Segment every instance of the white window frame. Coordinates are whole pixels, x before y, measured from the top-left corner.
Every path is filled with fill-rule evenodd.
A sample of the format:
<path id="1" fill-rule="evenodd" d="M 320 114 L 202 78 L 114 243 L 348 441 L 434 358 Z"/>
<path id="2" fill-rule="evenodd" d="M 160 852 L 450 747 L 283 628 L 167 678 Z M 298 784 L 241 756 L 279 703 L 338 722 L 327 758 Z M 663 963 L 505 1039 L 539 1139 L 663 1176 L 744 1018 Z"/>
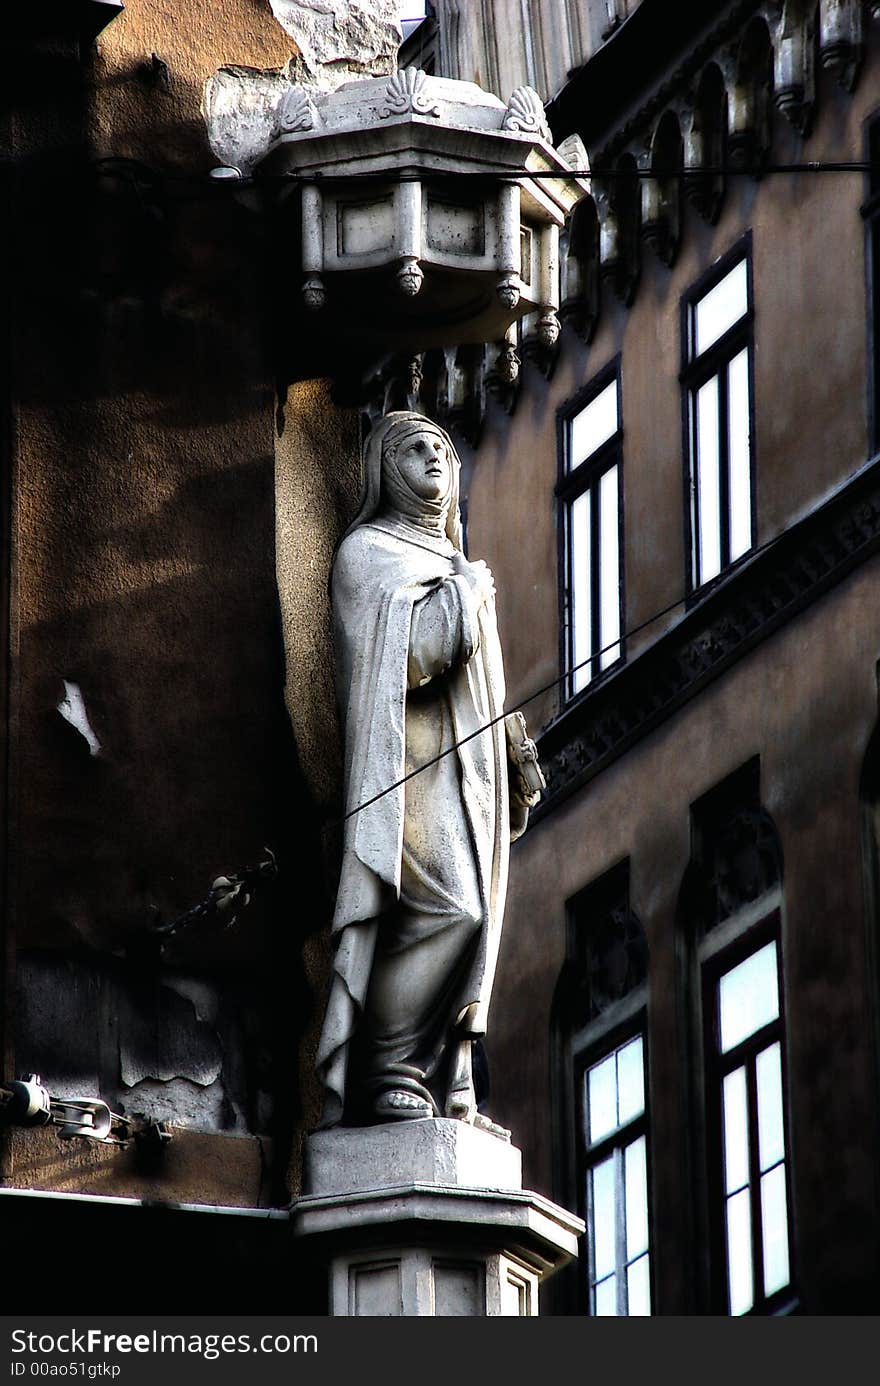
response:
<path id="1" fill-rule="evenodd" d="M 647 1313 L 653 1313 L 652 1263 L 653 1253 L 651 1233 L 649 1151 L 647 1101 L 647 1046 L 644 1025 L 592 1052 L 581 1070 L 581 1147 L 583 1154 L 583 1203 L 586 1225 L 586 1267 L 588 1312 L 592 1316 L 630 1317 L 630 1271 L 639 1266 L 647 1279 Z M 641 1043 L 642 1071 L 642 1103 L 639 1109 L 609 1129 L 603 1128 L 600 1138 L 591 1140 L 590 1075 L 603 1068 L 637 1043 Z M 613 1264 L 597 1265 L 596 1173 L 602 1168 L 613 1181 Z M 644 1225 L 644 1239 L 628 1246 L 628 1231 Z M 629 1169 L 636 1175 L 632 1183 L 627 1178 Z M 642 1149 L 641 1161 L 635 1157 L 640 1145 Z"/>
<path id="2" fill-rule="evenodd" d="M 697 593 L 720 578 L 755 547 L 756 536 L 754 420 L 753 291 L 750 243 L 745 243 L 693 287 L 683 301 L 683 370 L 686 446 L 687 523 L 689 546 L 689 591 Z M 733 307 L 739 297 L 740 311 Z"/>
<path id="3" fill-rule="evenodd" d="M 780 912 L 769 913 L 766 897 L 747 913 L 759 916 L 745 921 L 737 915 L 705 939 L 702 949 L 706 1020 L 707 1092 L 713 1172 L 712 1215 L 717 1262 L 718 1309 L 732 1316 L 785 1314 L 795 1301 L 792 1230 L 791 1151 L 787 1106 L 787 1070 Z M 777 993 L 776 1016 L 762 1016 L 730 1045 L 722 1043 L 720 983 L 768 947 L 774 949 Z M 765 1150 L 764 1128 L 771 1126 L 760 1110 L 773 1104 L 783 1152 Z M 781 1176 L 783 1193 L 782 1222 L 776 1215 L 772 1229 L 765 1211 L 771 1179 L 776 1189 Z M 768 1097 L 767 1076 L 758 1079 L 759 1068 L 771 1072 L 772 1051 L 778 1048 L 780 1083 L 778 1093 Z M 767 1286 L 766 1274 L 774 1259 L 783 1261 L 788 1276 Z M 745 1103 L 741 1111 L 736 1099 L 739 1088 Z M 739 1130 L 726 1130 L 727 1122 L 735 1122 Z M 748 1211 L 744 1220 L 733 1203 Z M 730 1081 L 743 1073 L 741 1085 Z M 747 1267 L 742 1256 L 747 1243 Z"/>
<path id="4" fill-rule="evenodd" d="M 567 676 L 565 686 L 567 697 L 573 698 L 625 657 L 624 615 L 623 484 L 620 374 L 617 363 L 602 372 L 581 396 L 560 414 L 560 478 L 557 488 L 560 511 L 561 604 L 563 613 L 561 662 Z"/>

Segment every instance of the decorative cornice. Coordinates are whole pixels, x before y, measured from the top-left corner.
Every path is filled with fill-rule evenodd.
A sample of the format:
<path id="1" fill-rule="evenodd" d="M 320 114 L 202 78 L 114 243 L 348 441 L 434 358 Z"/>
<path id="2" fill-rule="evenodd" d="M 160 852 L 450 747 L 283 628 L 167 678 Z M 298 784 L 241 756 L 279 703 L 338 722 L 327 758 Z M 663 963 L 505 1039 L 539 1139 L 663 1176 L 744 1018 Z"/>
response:
<path id="1" fill-rule="evenodd" d="M 607 158 L 624 145 L 659 113 L 690 79 L 734 33 L 738 26 L 760 8 L 765 0 L 738 0 L 687 52 L 683 52 L 672 73 L 658 84 L 649 82 L 650 94 L 631 115 L 624 125 L 618 125 L 613 115 L 603 130 L 598 127 L 587 131 L 587 143 L 595 150 L 601 147 L 601 158 Z M 621 93 L 634 89 L 628 77 L 629 61 L 617 62 L 627 36 L 626 24 L 598 53 L 570 75 L 569 81 L 559 94 L 546 105 L 546 113 L 557 142 L 590 120 L 588 103 L 594 103 L 599 111 L 608 106 L 608 89 L 619 103 Z M 597 146 L 597 136 L 606 133 L 609 125 L 615 125 L 614 132 L 603 146 Z M 633 34 L 633 41 L 640 39 L 638 46 L 642 60 L 646 60 L 646 37 Z M 637 10 L 633 18 L 647 17 L 647 11 Z"/>
<path id="2" fill-rule="evenodd" d="M 700 691 L 869 558 L 880 552 L 880 459 L 875 459 L 839 492 L 732 573 L 674 627 L 630 663 L 578 699 L 536 739 L 548 786 L 547 794 L 530 816 L 536 823 L 681 708 Z"/>
<path id="3" fill-rule="evenodd" d="M 619 126 L 608 140 L 592 157 L 597 168 L 610 165 L 619 153 L 677 97 L 685 91 L 688 85 L 707 63 L 713 60 L 723 45 L 729 41 L 741 25 L 762 7 L 764 0 L 739 0 L 722 20 L 709 31 L 675 68 L 670 76 L 659 84 L 623 125 Z M 548 117 L 552 118 L 552 110 L 548 105 Z"/>

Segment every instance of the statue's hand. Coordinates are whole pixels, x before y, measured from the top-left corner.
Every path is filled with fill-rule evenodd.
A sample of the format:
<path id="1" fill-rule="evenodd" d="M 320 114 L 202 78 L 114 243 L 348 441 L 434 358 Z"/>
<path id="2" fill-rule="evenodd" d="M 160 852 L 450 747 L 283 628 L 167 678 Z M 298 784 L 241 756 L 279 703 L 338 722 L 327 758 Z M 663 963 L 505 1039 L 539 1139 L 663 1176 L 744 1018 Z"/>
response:
<path id="1" fill-rule="evenodd" d="M 461 553 L 457 552 L 452 557 L 453 570 L 457 575 L 464 576 L 470 584 L 475 594 L 483 605 L 495 598 L 495 586 L 493 574 L 486 563 L 480 559 L 470 563 Z"/>

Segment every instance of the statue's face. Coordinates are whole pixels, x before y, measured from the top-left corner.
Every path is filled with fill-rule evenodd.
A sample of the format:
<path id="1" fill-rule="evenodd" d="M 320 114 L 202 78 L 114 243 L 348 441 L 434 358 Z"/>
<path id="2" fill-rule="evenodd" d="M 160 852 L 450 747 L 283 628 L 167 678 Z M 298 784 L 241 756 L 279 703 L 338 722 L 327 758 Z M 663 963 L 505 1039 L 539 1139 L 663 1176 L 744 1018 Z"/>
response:
<path id="1" fill-rule="evenodd" d="M 423 499 L 436 501 L 445 499 L 449 495 L 452 482 L 452 465 L 446 445 L 442 437 L 432 430 L 427 429 L 422 432 L 410 435 L 397 447 L 395 457 L 397 469 L 402 478 L 415 495 Z"/>

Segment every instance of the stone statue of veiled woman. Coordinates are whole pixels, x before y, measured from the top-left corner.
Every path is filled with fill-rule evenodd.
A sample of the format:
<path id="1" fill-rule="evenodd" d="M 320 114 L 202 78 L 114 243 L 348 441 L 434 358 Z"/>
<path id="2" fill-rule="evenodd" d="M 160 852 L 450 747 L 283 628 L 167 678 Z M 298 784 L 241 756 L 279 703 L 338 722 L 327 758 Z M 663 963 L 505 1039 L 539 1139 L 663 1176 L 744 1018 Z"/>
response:
<path id="1" fill-rule="evenodd" d="M 333 927 L 336 940 L 334 975 L 316 1065 L 326 1088 L 325 1125 L 447 1115 L 473 1121 L 475 1109 L 471 1059 L 473 1040 L 484 1033 L 505 899 L 509 840 L 524 829 L 529 799 L 515 778 L 512 800 L 503 709 L 504 681 L 491 574 L 483 562 L 470 563 L 462 553 L 459 507 L 459 461 L 448 435 L 420 414 L 390 413 L 373 430 L 365 448 L 362 507 L 338 548 L 331 577 L 337 686 L 345 743 L 345 832 L 342 868 Z"/>

